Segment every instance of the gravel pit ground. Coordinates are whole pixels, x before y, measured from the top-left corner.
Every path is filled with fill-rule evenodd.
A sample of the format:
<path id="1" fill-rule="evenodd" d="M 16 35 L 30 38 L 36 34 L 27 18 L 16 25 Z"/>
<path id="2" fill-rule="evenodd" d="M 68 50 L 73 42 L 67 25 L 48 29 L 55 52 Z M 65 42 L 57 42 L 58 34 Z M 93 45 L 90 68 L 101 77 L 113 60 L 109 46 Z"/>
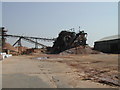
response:
<path id="1" fill-rule="evenodd" d="M 2 84 L 3 88 L 35 88 L 33 87 L 40 88 L 118 88 L 119 86 L 110 83 L 105 83 L 105 79 L 109 80 L 109 76 L 111 78 L 110 80 L 115 82 L 113 83 L 116 83 L 118 79 L 117 73 L 118 61 L 118 55 L 108 54 L 102 54 L 82 55 L 55 55 L 39 54 L 41 55 L 31 56 L 33 55 L 14 56 L 6 59 L 2 61 L 2 72 L 3 78 Z M 34 59 L 38 57 L 50 57 L 46 59 L 43 58 L 39 59 Z M 101 82 L 96 79 L 98 78 L 104 80 Z"/>

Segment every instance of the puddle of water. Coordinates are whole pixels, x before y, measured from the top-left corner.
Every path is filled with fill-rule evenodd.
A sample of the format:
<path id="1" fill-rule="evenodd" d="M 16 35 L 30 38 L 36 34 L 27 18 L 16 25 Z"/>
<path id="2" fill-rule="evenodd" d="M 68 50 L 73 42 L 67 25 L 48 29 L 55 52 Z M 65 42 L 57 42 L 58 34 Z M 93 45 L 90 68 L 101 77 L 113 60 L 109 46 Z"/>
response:
<path id="1" fill-rule="evenodd" d="M 49 58 L 50 57 L 38 57 L 33 59 L 41 60 L 45 60 Z"/>

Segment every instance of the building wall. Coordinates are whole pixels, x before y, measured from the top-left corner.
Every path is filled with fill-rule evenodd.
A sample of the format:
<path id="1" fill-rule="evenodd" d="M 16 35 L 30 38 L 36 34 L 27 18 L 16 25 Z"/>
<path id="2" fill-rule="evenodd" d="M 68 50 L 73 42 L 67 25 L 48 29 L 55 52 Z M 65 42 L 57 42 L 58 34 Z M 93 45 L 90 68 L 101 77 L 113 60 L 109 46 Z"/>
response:
<path id="1" fill-rule="evenodd" d="M 120 39 L 117 39 L 113 40 L 103 41 L 95 42 L 94 47 L 94 49 L 105 53 L 120 53 Z"/>

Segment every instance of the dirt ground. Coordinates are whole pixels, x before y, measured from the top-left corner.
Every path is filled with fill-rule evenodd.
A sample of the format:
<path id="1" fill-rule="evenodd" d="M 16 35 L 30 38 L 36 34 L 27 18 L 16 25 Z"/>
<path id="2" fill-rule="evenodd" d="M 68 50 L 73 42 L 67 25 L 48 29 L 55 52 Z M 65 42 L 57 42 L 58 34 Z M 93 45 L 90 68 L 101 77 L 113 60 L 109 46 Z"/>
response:
<path id="1" fill-rule="evenodd" d="M 41 54 L 39 55 L 13 56 L 9 58 L 4 59 L 2 62 L 2 87 L 5 88 L 117 88 L 119 87 L 118 80 L 118 55 L 110 54 L 100 54 L 80 55 L 53 55 Z"/>

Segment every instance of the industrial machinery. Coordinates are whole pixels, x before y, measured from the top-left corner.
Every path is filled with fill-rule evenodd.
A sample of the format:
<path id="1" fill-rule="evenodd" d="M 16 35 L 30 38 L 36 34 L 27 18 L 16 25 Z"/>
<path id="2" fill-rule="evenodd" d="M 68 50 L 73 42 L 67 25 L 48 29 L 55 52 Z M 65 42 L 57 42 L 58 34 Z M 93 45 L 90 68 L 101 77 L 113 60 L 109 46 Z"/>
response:
<path id="1" fill-rule="evenodd" d="M 68 49 L 80 46 L 85 46 L 86 44 L 87 32 L 86 34 L 83 30 L 82 32 L 79 28 L 79 32 L 77 34 L 74 30 L 74 28 L 69 30 L 69 31 L 67 30 L 61 31 L 58 36 L 57 38 L 50 39 L 46 38 L 34 37 L 23 36 L 15 35 L 6 34 L 7 31 L 3 28 L 5 27 L 3 27 L 1 28 L 2 32 L 0 36 L 2 37 L 2 47 L 3 47 L 5 43 L 5 39 L 8 37 L 18 38 L 18 39 L 13 45 L 13 46 L 18 45 L 18 47 L 21 47 L 22 46 L 21 41 L 22 40 L 28 41 L 29 42 L 35 44 L 35 48 L 38 48 L 38 45 L 43 47 L 44 48 L 48 51 L 47 53 L 57 54 Z M 53 44 L 53 46 L 51 47 L 49 47 L 38 42 L 38 40 L 50 41 L 54 41 Z"/>
<path id="2" fill-rule="evenodd" d="M 86 40 L 87 35 L 88 34 L 83 31 L 79 31 L 79 33 L 76 33 L 72 31 L 61 31 L 59 34 L 59 35 L 54 42 L 54 43 L 51 49 L 51 53 L 55 54 L 56 52 L 56 54 L 68 49 L 76 47 L 81 45 L 84 46 L 86 45 L 86 42 L 87 38 Z"/>

